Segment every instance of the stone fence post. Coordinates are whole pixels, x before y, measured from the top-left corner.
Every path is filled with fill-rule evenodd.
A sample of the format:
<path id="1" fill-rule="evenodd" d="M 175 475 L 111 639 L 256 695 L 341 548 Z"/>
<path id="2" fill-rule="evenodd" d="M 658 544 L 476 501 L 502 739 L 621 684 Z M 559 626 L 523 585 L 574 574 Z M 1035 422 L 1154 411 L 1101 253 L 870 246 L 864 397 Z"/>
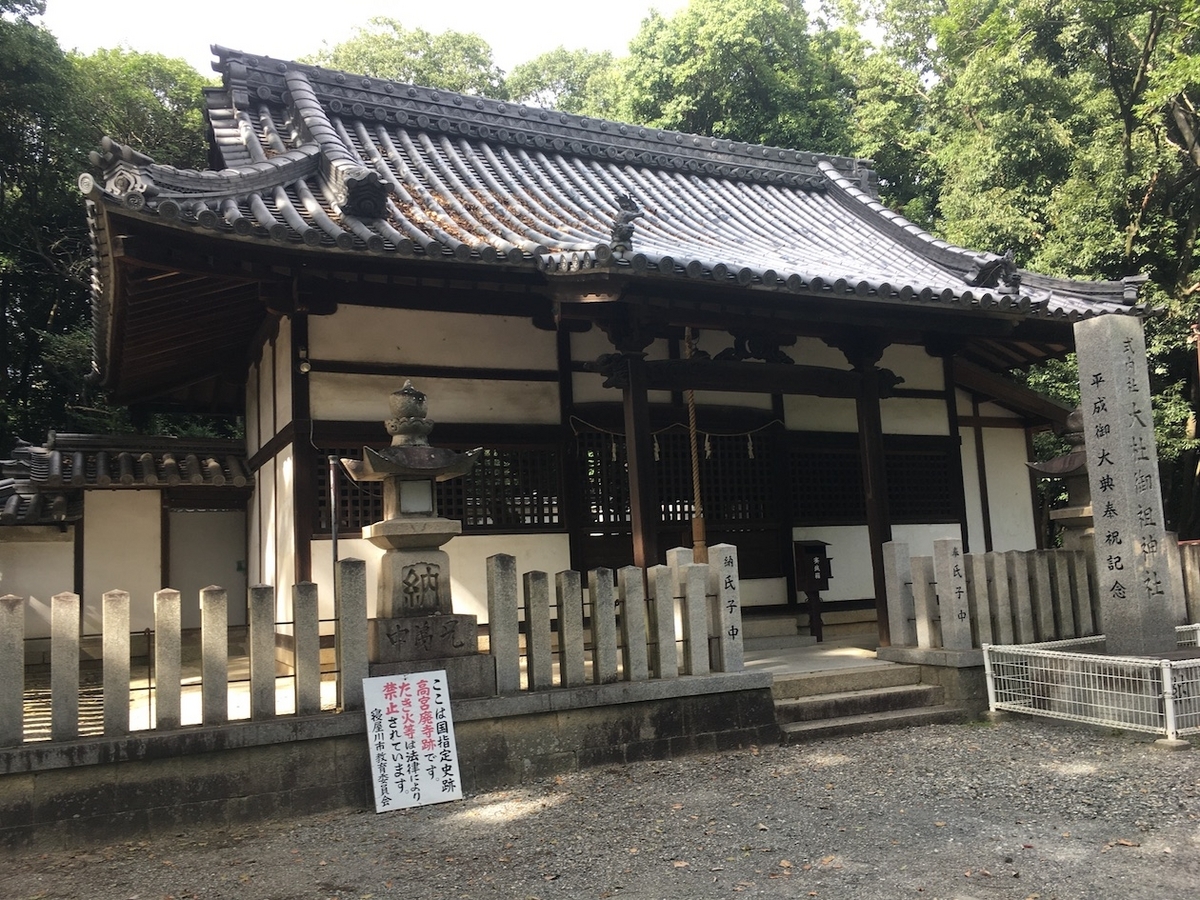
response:
<path id="1" fill-rule="evenodd" d="M 24 687 L 24 635 L 25 599 L 15 595 L 0 596 L 0 747 L 15 747 L 23 741 L 24 731 L 23 699 Z"/>

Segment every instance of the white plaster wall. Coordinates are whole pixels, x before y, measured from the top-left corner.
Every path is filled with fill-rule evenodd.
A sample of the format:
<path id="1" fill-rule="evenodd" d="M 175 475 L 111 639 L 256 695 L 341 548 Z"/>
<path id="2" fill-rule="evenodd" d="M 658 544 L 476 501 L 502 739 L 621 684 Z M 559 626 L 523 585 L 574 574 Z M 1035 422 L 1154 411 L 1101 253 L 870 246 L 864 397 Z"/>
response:
<path id="1" fill-rule="evenodd" d="M 259 528 L 260 538 L 259 559 L 260 563 L 257 578 L 251 579 L 251 584 L 260 583 L 272 583 L 276 579 L 278 554 L 277 533 L 275 526 L 277 507 L 275 472 L 275 460 L 270 460 L 262 466 L 256 476 L 256 485 L 259 496 Z"/>
<path id="2" fill-rule="evenodd" d="M 284 605 L 289 601 L 291 588 L 295 581 L 295 536 L 294 469 L 293 446 L 289 444 L 275 459 L 275 514 L 273 518 L 276 550 L 273 578 L 268 582 L 276 588 L 277 614 L 287 613 Z M 278 615 L 280 621 L 285 617 Z"/>
<path id="3" fill-rule="evenodd" d="M 1011 418 L 1016 419 L 1020 418 L 1019 414 L 1012 411 L 1004 407 L 997 403 L 989 401 L 980 404 L 980 415 L 982 416 Z"/>
<path id="4" fill-rule="evenodd" d="M 573 373 L 572 378 L 572 391 L 575 404 L 601 402 L 620 402 L 623 393 L 618 389 L 603 387 L 603 375 L 589 373 Z M 594 361 L 602 355 L 616 352 L 603 331 L 594 327 L 586 333 L 571 333 L 571 353 L 573 361 Z M 646 348 L 647 360 L 662 360 L 670 358 L 669 343 L 659 339 Z M 671 393 L 667 391 L 648 391 L 649 403 L 662 404 L 671 403 Z M 729 399 L 718 399 L 712 402 L 728 404 L 735 402 Z M 722 395 L 727 398 L 733 395 Z"/>
<path id="5" fill-rule="evenodd" d="M 415 386 L 429 396 L 429 416 L 436 422 L 559 424 L 558 388 L 556 382 L 534 382 L 467 379 L 421 378 L 414 382 Z M 310 394 L 313 417 L 317 419 L 382 421 L 388 417 L 388 397 L 404 382 L 396 377 L 313 372 L 310 376 Z M 438 442 L 436 429 L 431 441 Z"/>
<path id="6" fill-rule="evenodd" d="M 941 400 L 934 400 L 894 397 L 880 400 L 881 420 L 884 434 L 903 434 L 948 435 L 949 431 L 947 412 L 947 404 Z"/>
<path id="7" fill-rule="evenodd" d="M 553 592 L 553 578 L 556 573 L 570 568 L 569 540 L 566 534 L 503 534 L 499 535 L 461 535 L 452 539 L 444 548 L 451 558 L 452 592 L 455 611 L 479 616 L 480 623 L 487 620 L 486 563 L 488 557 L 500 553 L 512 554 L 516 559 L 518 578 L 528 571 L 543 571 L 549 574 Z"/>
<path id="8" fill-rule="evenodd" d="M 135 631 L 154 627 L 153 596 L 156 591 L 171 586 L 162 584 L 161 555 L 161 493 L 156 490 L 135 490 L 131 491 L 89 491 L 84 493 L 84 581 L 83 585 L 84 633 L 102 632 L 102 594 L 116 588 L 130 593 L 130 630 Z"/>
<path id="9" fill-rule="evenodd" d="M 620 402 L 622 394 L 620 390 L 613 388 L 604 388 L 603 383 L 604 379 L 600 374 L 576 372 L 572 374 L 572 395 L 575 403 L 614 402 Z"/>
<path id="10" fill-rule="evenodd" d="M 787 589 L 787 583 L 785 578 L 763 578 L 761 579 L 741 579 L 739 586 L 739 593 L 742 606 L 747 607 L 784 604 L 788 602 Z"/>
<path id="11" fill-rule="evenodd" d="M 772 409 L 772 398 L 770 394 L 762 393 L 747 393 L 715 391 L 695 391 L 695 400 L 698 405 L 735 406 L 740 408 L 766 410 Z"/>
<path id="12" fill-rule="evenodd" d="M 292 375 L 291 364 L 291 319 L 285 318 L 280 321 L 278 336 L 274 342 L 274 380 L 276 401 L 274 412 L 274 433 L 278 434 L 291 419 L 291 379 Z"/>
<path id="13" fill-rule="evenodd" d="M 993 401 L 982 401 L 979 405 L 978 414 L 982 416 L 1021 419 L 1019 414 Z M 958 412 L 960 416 L 970 416 L 975 414 L 972 403 L 972 397 L 970 393 L 961 389 L 956 389 L 956 395 Z"/>
<path id="14" fill-rule="evenodd" d="M 248 505 L 248 516 L 247 579 L 250 584 L 262 583 L 264 542 L 262 507 L 264 497 L 262 481 L 268 474 L 268 468 L 264 466 L 255 475 L 255 486 L 254 493 Z"/>
<path id="15" fill-rule="evenodd" d="M 961 428 L 960 432 L 961 440 L 960 453 L 963 475 L 965 501 L 969 540 L 968 552 L 984 552 L 986 548 L 985 542 L 976 450 L 976 428 Z"/>
<path id="16" fill-rule="evenodd" d="M 817 397 L 798 395 L 784 395 L 785 426 L 790 430 L 829 432 L 857 433 L 857 413 L 855 401 L 851 399 Z"/>
<path id="17" fill-rule="evenodd" d="M 263 346 L 259 366 L 258 390 L 259 402 L 258 407 L 260 443 L 265 445 L 275 434 L 275 401 L 274 386 L 275 370 L 273 345 L 268 342 Z"/>
<path id="18" fill-rule="evenodd" d="M 228 598 L 228 620 L 231 625 L 246 625 L 246 562 L 243 558 L 246 545 L 246 514 L 236 510 L 171 510 L 169 514 L 169 557 L 171 586 L 182 593 L 182 628 L 198 628 L 201 623 L 199 590 L 215 584 L 226 589 Z"/>
<path id="19" fill-rule="evenodd" d="M 56 527 L 0 527 L 0 595 L 10 594 L 27 598 L 25 617 L 25 637 L 48 637 L 50 633 L 49 599 L 55 594 L 74 590 L 74 529 L 70 526 L 64 533 Z"/>
<path id="20" fill-rule="evenodd" d="M 993 549 L 997 551 L 1033 549 L 1036 545 L 1036 533 L 1033 516 L 1029 471 L 1025 464 L 1027 457 L 1024 430 L 1012 428 L 991 428 L 983 430 L 986 478 L 992 525 Z"/>
<path id="21" fill-rule="evenodd" d="M 910 555 L 920 555 L 927 556 L 932 555 L 934 540 L 961 540 L 961 529 L 957 523 L 941 523 L 939 524 L 897 525 L 892 526 L 893 540 L 908 543 Z"/>
<path id="22" fill-rule="evenodd" d="M 555 333 L 538 329 L 526 318 L 378 308 L 341 304 L 333 316 L 309 317 L 309 354 L 314 359 L 351 360 L 361 362 L 410 363 L 416 365 L 461 365 L 492 368 L 529 368 L 553 371 L 557 369 L 556 338 Z"/>
<path id="23" fill-rule="evenodd" d="M 784 349 L 798 364 L 818 366 L 848 371 L 852 368 L 841 351 L 830 346 L 820 339 L 801 337 L 793 347 Z"/>
<path id="24" fill-rule="evenodd" d="M 901 388 L 944 390 L 945 385 L 942 359 L 927 354 L 923 347 L 911 345 L 893 344 L 886 348 L 878 366 L 889 369 L 904 378 Z"/>
<path id="25" fill-rule="evenodd" d="M 828 601 L 870 598 L 874 596 L 874 589 L 868 531 L 866 525 L 856 526 L 817 526 L 792 528 L 793 541 L 810 540 L 819 540 L 827 542 L 826 552 L 831 560 L 831 577 L 829 590 L 821 592 L 822 599 Z"/>

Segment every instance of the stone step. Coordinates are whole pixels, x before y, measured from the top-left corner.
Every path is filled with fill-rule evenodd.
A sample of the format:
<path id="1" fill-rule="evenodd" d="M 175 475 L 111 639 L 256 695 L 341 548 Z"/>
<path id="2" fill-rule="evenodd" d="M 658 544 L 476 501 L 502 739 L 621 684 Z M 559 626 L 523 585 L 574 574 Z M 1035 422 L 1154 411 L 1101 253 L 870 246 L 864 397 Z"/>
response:
<path id="1" fill-rule="evenodd" d="M 822 720 L 789 723 L 781 727 L 781 744 L 791 744 L 814 740 L 869 733 L 879 731 L 933 724 L 958 723 L 966 721 L 967 715 L 962 709 L 947 705 L 880 712 Z"/>
<path id="2" fill-rule="evenodd" d="M 823 694 L 775 702 L 776 719 L 781 725 L 795 722 L 825 720 L 908 709 L 933 707 L 941 704 L 945 694 L 940 686 L 919 684 L 910 684 L 864 690 L 855 690 Z"/>
<path id="3" fill-rule="evenodd" d="M 772 687 L 773 698 L 778 701 L 831 693 L 919 684 L 921 680 L 920 667 L 900 664 L 875 664 L 870 665 L 799 674 L 776 675 Z"/>
<path id="4" fill-rule="evenodd" d="M 789 635 L 766 636 L 746 638 L 743 642 L 744 651 L 750 651 L 789 649 L 808 647 L 815 647 L 817 643 L 816 639 L 810 636 L 793 634 Z"/>

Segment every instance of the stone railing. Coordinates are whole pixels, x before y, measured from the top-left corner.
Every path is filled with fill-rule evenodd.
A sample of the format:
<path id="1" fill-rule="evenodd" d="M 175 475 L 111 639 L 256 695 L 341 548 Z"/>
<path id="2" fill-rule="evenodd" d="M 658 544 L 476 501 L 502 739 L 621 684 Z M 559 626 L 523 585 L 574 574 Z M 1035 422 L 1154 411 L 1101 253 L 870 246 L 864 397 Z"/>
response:
<path id="1" fill-rule="evenodd" d="M 691 550 L 679 549 L 668 551 L 668 565 L 652 567 L 645 572 L 636 567 L 591 570 L 588 577 L 589 617 L 584 617 L 583 586 L 578 572 L 567 571 L 556 574 L 552 601 L 550 579 L 545 572 L 529 572 L 522 577 L 524 602 L 519 604 L 515 559 L 503 554 L 488 559 L 489 641 L 497 668 L 497 689 L 500 694 L 625 681 L 642 681 L 743 670 L 743 651 L 736 547 L 718 544 L 709 549 L 711 564 L 693 564 Z"/>
<path id="2" fill-rule="evenodd" d="M 962 554 L 959 541 L 936 541 L 934 556 L 910 556 L 905 542 L 885 543 L 885 570 L 892 646 L 927 649 L 970 650 L 989 644 L 1009 645 L 1062 640 L 1098 634 L 1101 629 L 1092 554 L 1082 551 L 1052 550 Z M 1200 621 L 1200 546 L 1168 544 L 1167 551 L 1177 593 L 1185 596 L 1188 622 Z"/>
<path id="3" fill-rule="evenodd" d="M 49 684 L 27 685 L 24 646 L 26 598 L 0 596 L 0 748 L 20 746 L 30 741 L 69 741 L 85 737 L 114 737 L 197 726 L 223 726 L 238 718 L 253 721 L 363 709 L 362 679 L 369 675 L 365 563 L 346 558 L 338 562 L 333 661 L 322 662 L 317 585 L 303 582 L 291 590 L 292 621 L 277 622 L 275 588 L 257 585 L 248 590 L 248 638 L 245 653 L 231 653 L 227 591 L 215 586 L 201 591 L 198 660 L 184 644 L 178 590 L 159 590 L 154 597 L 155 626 L 146 662 L 133 672 L 129 626 L 130 594 L 113 590 L 103 595 L 102 667 L 81 670 L 80 597 L 69 592 L 52 597 Z M 743 661 L 736 547 L 720 544 L 709 549 L 712 566 L 693 564 L 690 550 L 670 550 L 669 565 L 649 569 L 593 570 L 586 581 L 590 615 L 586 618 L 581 574 L 567 570 L 554 576 L 554 604 L 550 599 L 550 577 L 535 571 L 524 575 L 524 603 L 519 598 L 515 558 L 503 554 L 488 559 L 490 655 L 494 656 L 500 695 L 627 681 L 631 682 L 743 670 Z M 289 674 L 277 675 L 279 659 L 284 659 Z"/>

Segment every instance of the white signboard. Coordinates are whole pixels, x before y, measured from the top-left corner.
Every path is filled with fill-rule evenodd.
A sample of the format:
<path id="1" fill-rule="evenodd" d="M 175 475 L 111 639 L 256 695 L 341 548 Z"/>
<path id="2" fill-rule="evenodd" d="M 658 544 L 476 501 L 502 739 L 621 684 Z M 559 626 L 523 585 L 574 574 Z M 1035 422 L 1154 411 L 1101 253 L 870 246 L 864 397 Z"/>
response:
<path id="1" fill-rule="evenodd" d="M 447 677 L 444 670 L 364 678 L 363 687 L 376 810 L 382 812 L 461 799 L 462 793 Z"/>

